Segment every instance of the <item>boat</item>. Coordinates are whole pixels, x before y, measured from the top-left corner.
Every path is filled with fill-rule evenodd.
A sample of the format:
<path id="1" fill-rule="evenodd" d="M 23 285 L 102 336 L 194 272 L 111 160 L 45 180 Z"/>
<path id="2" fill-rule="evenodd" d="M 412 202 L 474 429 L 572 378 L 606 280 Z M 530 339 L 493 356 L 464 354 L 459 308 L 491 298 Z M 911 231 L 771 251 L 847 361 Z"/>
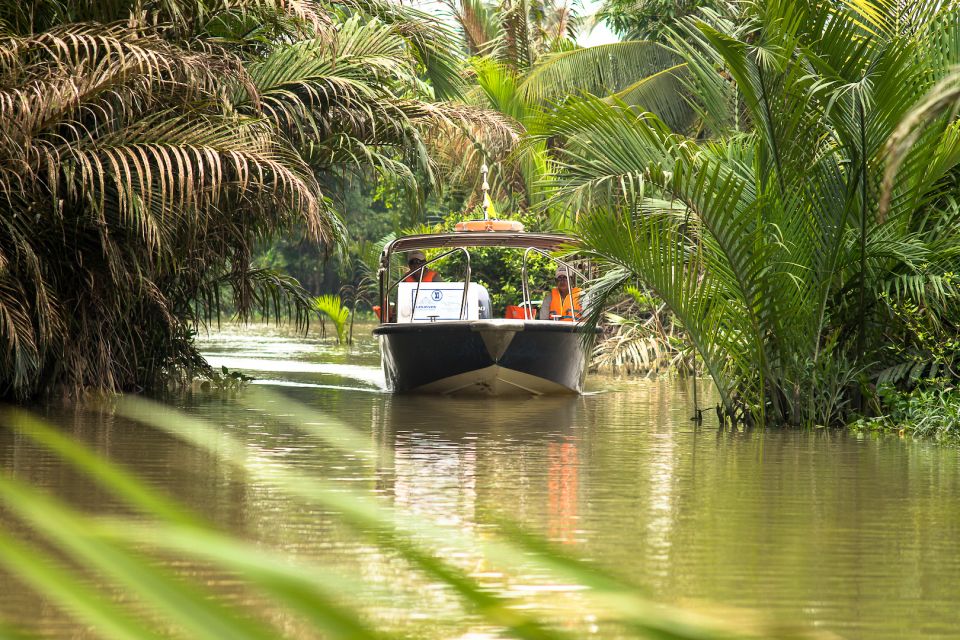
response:
<path id="1" fill-rule="evenodd" d="M 540 256 L 540 262 L 551 261 L 568 272 L 586 279 L 573 263 L 554 257 L 557 251 L 577 246 L 577 240 L 566 235 L 525 232 L 520 222 L 487 218 L 458 223 L 454 232 L 403 236 L 388 243 L 381 254 L 379 266 L 379 304 L 376 309 L 381 321 L 372 331 L 379 341 L 383 371 L 388 389 L 395 393 L 414 393 L 495 396 L 565 394 L 581 394 L 596 330 L 577 318 L 573 321 L 540 320 L 531 301 L 528 275 L 531 256 Z M 492 310 L 485 287 L 471 281 L 471 249 L 489 247 L 523 252 L 521 273 L 523 302 L 501 310 Z M 455 254 L 462 260 L 464 279 L 451 282 L 427 281 L 424 275 L 431 267 Z M 420 267 L 415 278 L 399 276 L 395 257 L 419 251 L 437 254 Z"/>

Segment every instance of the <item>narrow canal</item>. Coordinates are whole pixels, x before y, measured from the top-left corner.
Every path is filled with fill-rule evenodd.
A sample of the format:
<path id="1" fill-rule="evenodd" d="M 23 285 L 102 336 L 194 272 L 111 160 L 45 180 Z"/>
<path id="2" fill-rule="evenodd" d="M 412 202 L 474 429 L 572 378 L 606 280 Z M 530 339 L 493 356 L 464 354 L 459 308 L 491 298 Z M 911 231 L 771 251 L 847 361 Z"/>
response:
<path id="1" fill-rule="evenodd" d="M 251 465 L 285 464 L 377 494 L 419 516 L 475 532 L 493 531 L 504 516 L 643 586 L 658 601 L 725 615 L 759 616 L 846 638 L 945 638 L 960 635 L 960 462 L 956 449 L 892 438 L 857 437 L 842 431 L 720 431 L 711 409 L 699 428 L 690 421 L 693 405 L 687 382 L 589 380 L 590 393 L 578 398 L 491 401 L 391 396 L 383 392 L 375 344 L 367 340 L 349 352 L 266 328 L 257 333 L 228 331 L 208 338 L 203 347 L 213 363 L 256 375 L 257 384 L 348 423 L 380 448 L 375 468 L 352 464 L 276 418 L 285 403 L 275 402 L 258 411 L 234 400 L 198 393 L 175 403 L 242 439 L 251 452 Z M 324 513 L 302 509 L 257 481 L 255 469 L 244 475 L 163 434 L 106 414 L 49 412 L 48 417 L 228 529 L 297 558 L 319 559 L 368 583 L 374 614 L 386 625 L 422 638 L 495 638 L 495 632 L 460 612 L 453 596 L 404 570 L 403 563 L 346 531 Z M 67 498 L 73 505 L 100 511 L 113 508 L 106 495 L 77 480 L 56 459 L 2 430 L 0 460 L 4 469 Z M 0 617 L 52 637 L 87 637 L 62 614 L 0 574 Z M 498 574 L 479 564 L 470 568 L 493 589 L 563 615 L 578 593 L 574 585 L 548 584 L 538 575 Z M 568 622 L 575 635 L 602 634 L 587 618 Z M 218 587 L 235 598 L 254 597 L 226 582 Z M 409 595 L 399 599 L 391 592 L 398 586 Z"/>

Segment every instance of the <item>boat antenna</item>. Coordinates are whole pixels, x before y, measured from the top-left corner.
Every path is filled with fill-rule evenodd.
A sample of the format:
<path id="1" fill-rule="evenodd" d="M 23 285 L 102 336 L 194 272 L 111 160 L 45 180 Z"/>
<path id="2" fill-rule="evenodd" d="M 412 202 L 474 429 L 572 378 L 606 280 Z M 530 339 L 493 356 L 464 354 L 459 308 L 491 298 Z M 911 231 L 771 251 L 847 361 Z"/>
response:
<path id="1" fill-rule="evenodd" d="M 483 204 L 484 216 L 484 220 L 489 220 L 489 209 L 487 205 L 488 199 L 489 184 L 487 178 L 489 170 L 488 165 L 484 162 L 481 167 L 482 179 Z"/>

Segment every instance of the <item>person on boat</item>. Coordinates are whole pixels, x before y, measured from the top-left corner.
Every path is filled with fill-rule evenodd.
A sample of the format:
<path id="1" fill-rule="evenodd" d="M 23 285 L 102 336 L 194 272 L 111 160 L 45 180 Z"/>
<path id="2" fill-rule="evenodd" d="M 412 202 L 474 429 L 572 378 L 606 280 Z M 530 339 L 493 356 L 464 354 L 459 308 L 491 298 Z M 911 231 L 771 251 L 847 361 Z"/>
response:
<path id="1" fill-rule="evenodd" d="M 403 282 L 443 282 L 443 280 L 436 271 L 425 268 L 426 262 L 425 254 L 420 250 L 411 251 L 408 257 L 408 265 L 409 271 L 402 279 Z M 423 270 L 422 281 L 420 274 Z"/>
<path id="2" fill-rule="evenodd" d="M 539 320 L 555 320 L 572 322 L 580 320 L 582 316 L 581 289 L 573 286 L 574 282 L 574 276 L 571 269 L 565 265 L 560 265 L 556 272 L 556 285 L 545 297 L 540 307 Z"/>

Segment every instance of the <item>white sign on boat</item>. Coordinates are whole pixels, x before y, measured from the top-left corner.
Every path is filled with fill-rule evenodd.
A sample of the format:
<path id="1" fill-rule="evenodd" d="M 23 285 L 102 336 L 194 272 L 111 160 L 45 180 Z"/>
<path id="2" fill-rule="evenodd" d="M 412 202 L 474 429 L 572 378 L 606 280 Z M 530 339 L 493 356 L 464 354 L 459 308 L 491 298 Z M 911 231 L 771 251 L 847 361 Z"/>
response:
<path id="1" fill-rule="evenodd" d="M 417 283 L 400 282 L 398 286 L 398 322 L 407 322 L 415 322 L 428 322 L 450 320 L 460 320 L 463 300 L 464 282 L 440 282 L 420 283 L 418 292 Z M 474 320 L 479 318 L 479 296 L 482 286 L 471 282 L 467 296 L 466 320 Z"/>

